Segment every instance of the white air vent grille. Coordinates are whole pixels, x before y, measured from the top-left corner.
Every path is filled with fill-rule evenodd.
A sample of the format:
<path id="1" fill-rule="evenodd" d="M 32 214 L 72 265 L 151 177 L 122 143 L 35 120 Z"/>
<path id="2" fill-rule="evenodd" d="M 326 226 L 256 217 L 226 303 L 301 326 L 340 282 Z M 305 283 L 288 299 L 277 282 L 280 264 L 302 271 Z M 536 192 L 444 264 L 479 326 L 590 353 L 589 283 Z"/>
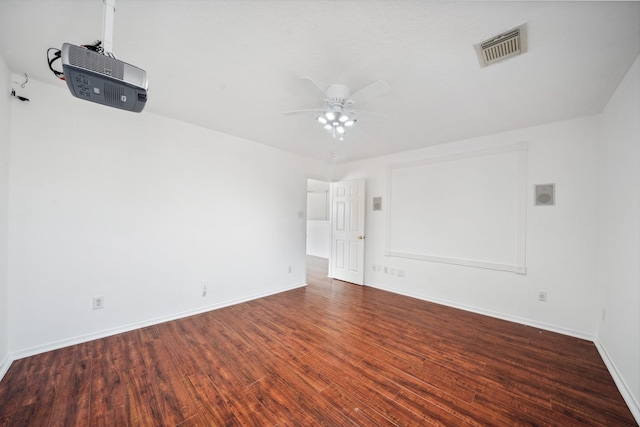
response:
<path id="1" fill-rule="evenodd" d="M 477 52 L 481 67 L 483 67 L 526 52 L 526 24 L 525 24 L 509 30 L 475 45 L 476 52 Z"/>

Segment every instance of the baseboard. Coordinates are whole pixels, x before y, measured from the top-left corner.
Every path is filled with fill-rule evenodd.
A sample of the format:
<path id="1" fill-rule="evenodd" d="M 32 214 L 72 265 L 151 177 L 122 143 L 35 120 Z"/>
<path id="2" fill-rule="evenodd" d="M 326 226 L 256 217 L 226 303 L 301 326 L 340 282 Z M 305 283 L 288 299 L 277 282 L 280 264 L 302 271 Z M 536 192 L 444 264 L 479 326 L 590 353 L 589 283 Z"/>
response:
<path id="1" fill-rule="evenodd" d="M 9 353 L 8 352 L 0 363 L 0 381 L 1 381 L 11 365 L 14 359 L 13 359 Z"/>
<path id="2" fill-rule="evenodd" d="M 450 301 L 437 298 L 429 298 L 423 295 L 413 293 L 404 291 L 389 287 L 366 283 L 365 286 L 368 286 L 402 295 L 442 305 L 495 318 L 520 324 L 566 335 L 590 341 L 594 341 L 594 336 L 586 333 L 542 322 L 539 322 L 529 319 L 483 309 L 476 307 L 468 306 Z"/>
<path id="3" fill-rule="evenodd" d="M 9 365 L 15 360 L 66 347 L 118 334 L 166 322 L 199 314 L 222 308 L 257 299 L 284 292 L 306 286 L 306 284 L 302 284 L 280 288 L 261 293 L 219 303 L 169 315 L 155 318 L 93 333 L 83 335 L 36 346 L 10 353 L 7 358 L 10 360 Z"/>
<path id="4" fill-rule="evenodd" d="M 623 377 L 620 374 L 614 363 L 603 344 L 597 337 L 594 342 L 598 351 L 622 396 L 629 408 L 637 423 L 640 425 L 640 404 L 637 399 L 632 393 Z"/>

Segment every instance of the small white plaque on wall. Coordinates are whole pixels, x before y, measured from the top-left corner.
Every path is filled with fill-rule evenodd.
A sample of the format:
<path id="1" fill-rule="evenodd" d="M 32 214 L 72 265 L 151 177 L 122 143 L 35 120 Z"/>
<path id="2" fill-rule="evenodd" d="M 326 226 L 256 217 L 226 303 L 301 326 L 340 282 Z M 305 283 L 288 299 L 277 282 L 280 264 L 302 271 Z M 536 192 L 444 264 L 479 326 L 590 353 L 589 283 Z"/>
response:
<path id="1" fill-rule="evenodd" d="M 380 197 L 373 197 L 373 211 L 381 211 L 382 209 L 382 198 Z"/>
<path id="2" fill-rule="evenodd" d="M 535 186 L 535 206 L 551 206 L 555 205 L 555 184 L 540 184 Z"/>

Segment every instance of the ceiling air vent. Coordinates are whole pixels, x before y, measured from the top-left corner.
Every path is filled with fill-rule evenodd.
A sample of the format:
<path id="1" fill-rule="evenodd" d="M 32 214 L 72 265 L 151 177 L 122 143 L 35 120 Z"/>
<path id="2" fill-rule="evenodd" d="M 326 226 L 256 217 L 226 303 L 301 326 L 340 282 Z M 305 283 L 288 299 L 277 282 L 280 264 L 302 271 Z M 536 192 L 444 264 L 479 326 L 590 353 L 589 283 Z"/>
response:
<path id="1" fill-rule="evenodd" d="M 511 57 L 519 55 L 527 51 L 526 23 L 514 28 L 506 31 L 496 36 L 490 38 L 474 46 L 478 56 L 481 68 Z"/>

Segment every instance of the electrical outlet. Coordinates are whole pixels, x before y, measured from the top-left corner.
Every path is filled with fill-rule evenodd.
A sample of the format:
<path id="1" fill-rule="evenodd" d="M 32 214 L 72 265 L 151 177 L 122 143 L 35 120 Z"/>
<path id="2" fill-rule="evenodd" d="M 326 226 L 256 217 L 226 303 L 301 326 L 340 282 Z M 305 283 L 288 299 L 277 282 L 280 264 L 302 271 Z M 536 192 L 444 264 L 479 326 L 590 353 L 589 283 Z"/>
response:
<path id="1" fill-rule="evenodd" d="M 389 271 L 388 267 L 385 266 L 384 269 L 384 273 L 387 274 L 389 273 Z"/>
<path id="2" fill-rule="evenodd" d="M 93 310 L 102 309 L 104 308 L 104 297 L 102 296 L 95 296 L 97 297 L 93 297 Z"/>
<path id="3" fill-rule="evenodd" d="M 545 291 L 539 291 L 538 294 L 538 301 L 545 302 L 547 301 L 547 292 Z"/>

